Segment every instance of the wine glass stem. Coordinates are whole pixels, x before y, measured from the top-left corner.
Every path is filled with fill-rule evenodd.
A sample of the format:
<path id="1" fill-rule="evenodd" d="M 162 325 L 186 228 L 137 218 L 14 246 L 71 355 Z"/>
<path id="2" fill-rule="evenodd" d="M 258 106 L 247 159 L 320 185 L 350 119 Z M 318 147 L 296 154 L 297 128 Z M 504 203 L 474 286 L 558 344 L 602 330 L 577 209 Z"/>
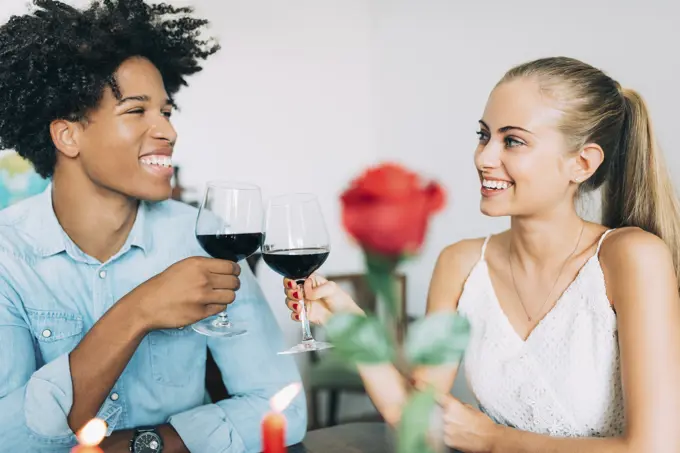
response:
<path id="1" fill-rule="evenodd" d="M 227 312 L 227 309 L 223 310 L 225 311 L 220 312 L 214 322 L 215 326 L 224 327 L 229 327 L 230 323 Z"/>
<path id="2" fill-rule="evenodd" d="M 302 334 L 302 342 L 310 342 L 314 341 L 311 331 L 310 324 L 307 314 L 307 307 L 305 303 L 304 299 L 300 301 L 302 309 L 300 313 L 301 320 Z"/>

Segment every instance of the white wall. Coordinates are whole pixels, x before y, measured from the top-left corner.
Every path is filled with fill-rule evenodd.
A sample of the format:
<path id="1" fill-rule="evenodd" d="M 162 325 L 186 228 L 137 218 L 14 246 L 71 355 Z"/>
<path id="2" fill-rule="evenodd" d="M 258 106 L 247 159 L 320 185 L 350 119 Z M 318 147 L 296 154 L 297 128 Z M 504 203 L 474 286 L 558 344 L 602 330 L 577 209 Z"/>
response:
<path id="1" fill-rule="evenodd" d="M 255 181 L 261 186 L 265 197 L 291 191 L 316 192 L 324 209 L 333 247 L 330 259 L 324 267 L 324 272 L 331 273 L 361 269 L 362 257 L 358 250 L 351 246 L 340 226 L 339 193 L 356 172 L 373 162 L 376 156 L 374 102 L 371 84 L 373 59 L 371 16 L 368 10 L 370 3 L 362 0 L 230 1 L 222 2 L 203 0 L 196 3 L 200 12 L 210 17 L 223 48 L 191 82 L 191 87 L 177 97 L 183 111 L 176 116 L 176 126 L 181 132 L 176 161 L 181 165 L 185 184 L 200 186 L 206 179 L 221 178 Z M 300 340 L 299 325 L 291 321 L 284 300 L 281 278 L 263 265 L 259 268 L 261 284 L 284 331 L 289 346 Z M 345 414 L 355 414 L 372 410 L 367 398 L 350 397 L 342 402 Z M 300 355 L 297 359 L 304 374 L 308 358 Z"/>
<path id="2" fill-rule="evenodd" d="M 318 194 L 324 207 L 333 242 L 333 252 L 323 272 L 361 271 L 361 257 L 340 228 L 338 194 L 353 176 L 378 159 L 398 160 L 442 181 L 449 190 L 451 201 L 445 212 L 436 219 L 422 256 L 405 266 L 409 279 L 408 310 L 416 315 L 423 312 L 429 276 L 440 248 L 463 237 L 480 236 L 505 228 L 507 220 L 484 218 L 478 211 L 477 179 L 472 164 L 476 127 L 490 89 L 510 66 L 541 56 L 564 55 L 580 58 L 604 69 L 627 86 L 638 89 L 648 100 L 672 173 L 680 174 L 680 160 L 673 141 L 679 102 L 680 60 L 676 47 L 680 41 L 679 8 L 673 0 L 626 1 L 592 0 L 551 1 L 535 0 L 502 1 L 402 0 L 182 0 L 174 3 L 193 4 L 211 20 L 224 48 L 177 98 L 182 108 L 175 121 L 180 134 L 176 160 L 183 168 L 183 183 L 201 189 L 202 182 L 216 177 L 259 182 L 267 196 L 289 191 L 311 191 Z M 296 325 L 288 320 L 278 278 L 263 266 L 261 280 L 291 344 L 299 337 Z M 4 11 L 19 11 L 26 0 L 0 0 Z"/>
<path id="3" fill-rule="evenodd" d="M 376 159 L 375 130 L 370 70 L 372 62 L 370 16 L 364 1 L 354 0 L 319 1 L 303 0 L 294 2 L 260 1 L 218 2 L 203 0 L 197 3 L 199 11 L 212 19 L 212 31 L 220 38 L 223 49 L 206 64 L 204 71 L 191 79 L 191 87 L 177 96 L 182 111 L 176 115 L 175 125 L 181 133 L 175 160 L 181 165 L 183 184 L 200 188 L 204 181 L 217 178 L 253 181 L 262 186 L 264 198 L 284 192 L 303 191 L 316 193 L 323 207 L 330 232 L 333 251 L 324 271 L 329 273 L 361 268 L 361 253 L 351 246 L 339 225 L 338 194 L 354 173 Z M 261 283 L 283 328 L 290 346 L 299 341 L 300 331 L 297 323 L 292 322 L 284 302 L 281 279 L 264 265 L 259 268 Z M 301 367 L 305 366 L 306 358 L 299 358 Z"/>
<path id="4" fill-rule="evenodd" d="M 603 68 L 625 85 L 638 89 L 648 99 L 662 143 L 671 148 L 680 95 L 673 87 L 680 78 L 680 59 L 670 46 L 680 41 L 680 30 L 674 23 L 679 8 L 669 1 L 633 2 L 583 1 L 457 2 L 446 0 L 295 1 L 284 2 L 254 0 L 216 2 L 203 0 L 199 6 L 209 12 L 225 48 L 180 100 L 187 113 L 177 123 L 183 134 L 179 155 L 187 178 L 196 183 L 211 177 L 241 178 L 259 182 L 268 194 L 292 190 L 312 190 L 322 199 L 335 246 L 324 272 L 361 271 L 360 255 L 347 241 L 339 223 L 338 193 L 350 178 L 375 159 L 397 160 L 444 182 L 452 199 L 446 211 L 436 219 L 422 256 L 405 266 L 409 279 L 409 312 L 423 313 L 428 282 L 437 254 L 445 245 L 465 237 L 481 236 L 507 227 L 507 219 L 488 219 L 478 212 L 477 178 L 472 161 L 477 123 L 490 90 L 507 69 L 526 60 L 551 55 L 569 55 Z M 262 282 L 292 343 L 300 332 L 288 321 L 285 309 L 275 307 L 281 300 L 279 278 L 262 266 Z M 366 407 L 366 402 L 349 396 L 344 407 L 355 413 Z M 667 154 L 673 173 L 680 171 L 680 158 L 670 150 Z M 455 391 L 469 401 L 471 396 L 459 380 Z"/>
<path id="5" fill-rule="evenodd" d="M 204 180 L 217 177 L 253 180 L 262 185 L 266 196 L 295 189 L 317 192 L 325 209 L 335 248 L 324 270 L 328 273 L 361 270 L 361 257 L 346 238 L 339 224 L 338 194 L 352 177 L 377 159 L 397 160 L 442 181 L 449 190 L 451 204 L 435 221 L 422 256 L 405 267 L 409 275 L 409 312 L 422 313 L 431 268 L 441 247 L 463 237 L 480 236 L 507 226 L 506 219 L 489 219 L 478 213 L 477 181 L 472 162 L 476 127 L 489 91 L 506 70 L 518 63 L 541 56 L 560 55 L 574 56 L 603 68 L 625 85 L 640 90 L 650 104 L 662 145 L 670 148 L 680 94 L 672 87 L 680 77 L 680 60 L 670 45 L 680 41 L 680 29 L 673 25 L 680 8 L 670 1 L 633 2 L 585 1 L 455 2 L 448 0 L 321 0 L 285 2 L 257 0 L 226 1 L 198 0 L 199 12 L 207 12 L 224 47 L 179 99 L 183 109 L 175 123 L 182 133 L 177 155 L 187 184 L 200 185 Z M 666 150 L 672 173 L 680 172 L 680 160 Z"/>

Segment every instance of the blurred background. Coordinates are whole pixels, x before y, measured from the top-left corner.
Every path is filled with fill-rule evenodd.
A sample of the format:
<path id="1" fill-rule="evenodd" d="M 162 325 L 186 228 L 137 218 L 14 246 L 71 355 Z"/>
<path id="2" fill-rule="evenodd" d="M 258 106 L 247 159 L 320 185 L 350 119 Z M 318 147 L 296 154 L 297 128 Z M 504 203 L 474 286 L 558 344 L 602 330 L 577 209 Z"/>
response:
<path id="1" fill-rule="evenodd" d="M 222 49 L 177 97 L 181 110 L 173 119 L 180 136 L 174 160 L 179 168 L 177 197 L 189 203 L 199 199 L 206 180 L 224 179 L 254 182 L 262 187 L 265 198 L 289 191 L 315 192 L 320 198 L 332 240 L 332 252 L 321 272 L 327 275 L 358 274 L 363 271 L 362 255 L 341 230 L 339 194 L 366 166 L 382 161 L 395 161 L 443 183 L 450 197 L 444 213 L 434 218 L 423 253 L 402 268 L 406 281 L 406 311 L 416 318 L 424 313 L 428 282 L 439 250 L 462 238 L 483 236 L 507 227 L 507 220 L 486 218 L 479 213 L 478 179 L 472 162 L 477 126 L 490 91 L 509 67 L 539 57 L 563 55 L 578 58 L 605 70 L 625 86 L 637 89 L 647 99 L 672 175 L 680 175 L 680 155 L 675 134 L 678 120 L 680 60 L 676 47 L 680 39 L 680 6 L 673 0 L 590 0 L 554 1 L 537 0 L 461 2 L 450 0 L 185 0 L 166 3 L 193 6 L 212 23 L 212 33 L 221 41 Z M 370 402 L 340 371 L 329 373 L 338 379 L 316 387 L 316 367 L 306 355 L 297 359 L 310 394 L 324 385 L 338 392 L 319 391 L 319 425 L 375 416 Z M 0 206 L 43 188 L 43 182 L 30 177 L 8 152 L 0 153 Z M 257 275 L 291 346 L 299 341 L 299 327 L 289 319 L 279 277 L 263 265 L 256 265 Z M 26 9 L 27 0 L 0 0 L 0 21 Z M 466 401 L 473 402 L 460 378 L 453 392 Z M 588 217 L 597 217 L 597 202 L 583 207 Z M 88 2 L 80 0 L 66 2 L 78 6 Z"/>

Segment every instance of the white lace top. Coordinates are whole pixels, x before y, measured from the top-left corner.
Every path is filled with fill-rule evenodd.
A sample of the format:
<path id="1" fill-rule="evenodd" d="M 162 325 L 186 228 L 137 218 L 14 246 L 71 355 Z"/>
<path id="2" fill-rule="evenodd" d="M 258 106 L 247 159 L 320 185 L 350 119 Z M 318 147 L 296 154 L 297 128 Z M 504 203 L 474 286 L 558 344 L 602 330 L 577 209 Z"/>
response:
<path id="1" fill-rule="evenodd" d="M 465 372 L 469 387 L 478 400 L 481 409 L 495 421 L 521 430 L 556 436 L 591 437 L 621 435 L 625 425 L 623 397 L 621 387 L 616 317 L 607 297 L 603 273 L 598 258 L 600 247 L 608 231 L 600 239 L 595 255 L 590 258 L 551 310 L 524 341 L 517 334 L 502 310 L 492 286 L 484 256 L 489 237 L 484 241 L 480 259 L 469 275 L 459 302 L 458 310 L 471 323 L 471 336 L 465 355 Z"/>

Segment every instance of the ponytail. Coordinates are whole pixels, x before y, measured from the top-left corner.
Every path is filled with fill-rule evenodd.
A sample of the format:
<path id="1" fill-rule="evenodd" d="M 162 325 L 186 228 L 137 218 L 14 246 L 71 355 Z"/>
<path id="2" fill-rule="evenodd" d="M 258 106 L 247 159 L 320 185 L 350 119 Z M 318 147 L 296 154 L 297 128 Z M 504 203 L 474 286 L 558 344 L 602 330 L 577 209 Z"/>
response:
<path id="1" fill-rule="evenodd" d="M 680 282 L 680 206 L 662 155 L 655 140 L 647 107 L 642 97 L 635 90 L 625 89 L 623 93 L 625 109 L 625 118 L 618 152 L 613 155 L 603 193 L 603 224 L 611 228 L 627 226 L 635 226 L 658 236 L 666 243 L 671 252 L 677 275 Z"/>

